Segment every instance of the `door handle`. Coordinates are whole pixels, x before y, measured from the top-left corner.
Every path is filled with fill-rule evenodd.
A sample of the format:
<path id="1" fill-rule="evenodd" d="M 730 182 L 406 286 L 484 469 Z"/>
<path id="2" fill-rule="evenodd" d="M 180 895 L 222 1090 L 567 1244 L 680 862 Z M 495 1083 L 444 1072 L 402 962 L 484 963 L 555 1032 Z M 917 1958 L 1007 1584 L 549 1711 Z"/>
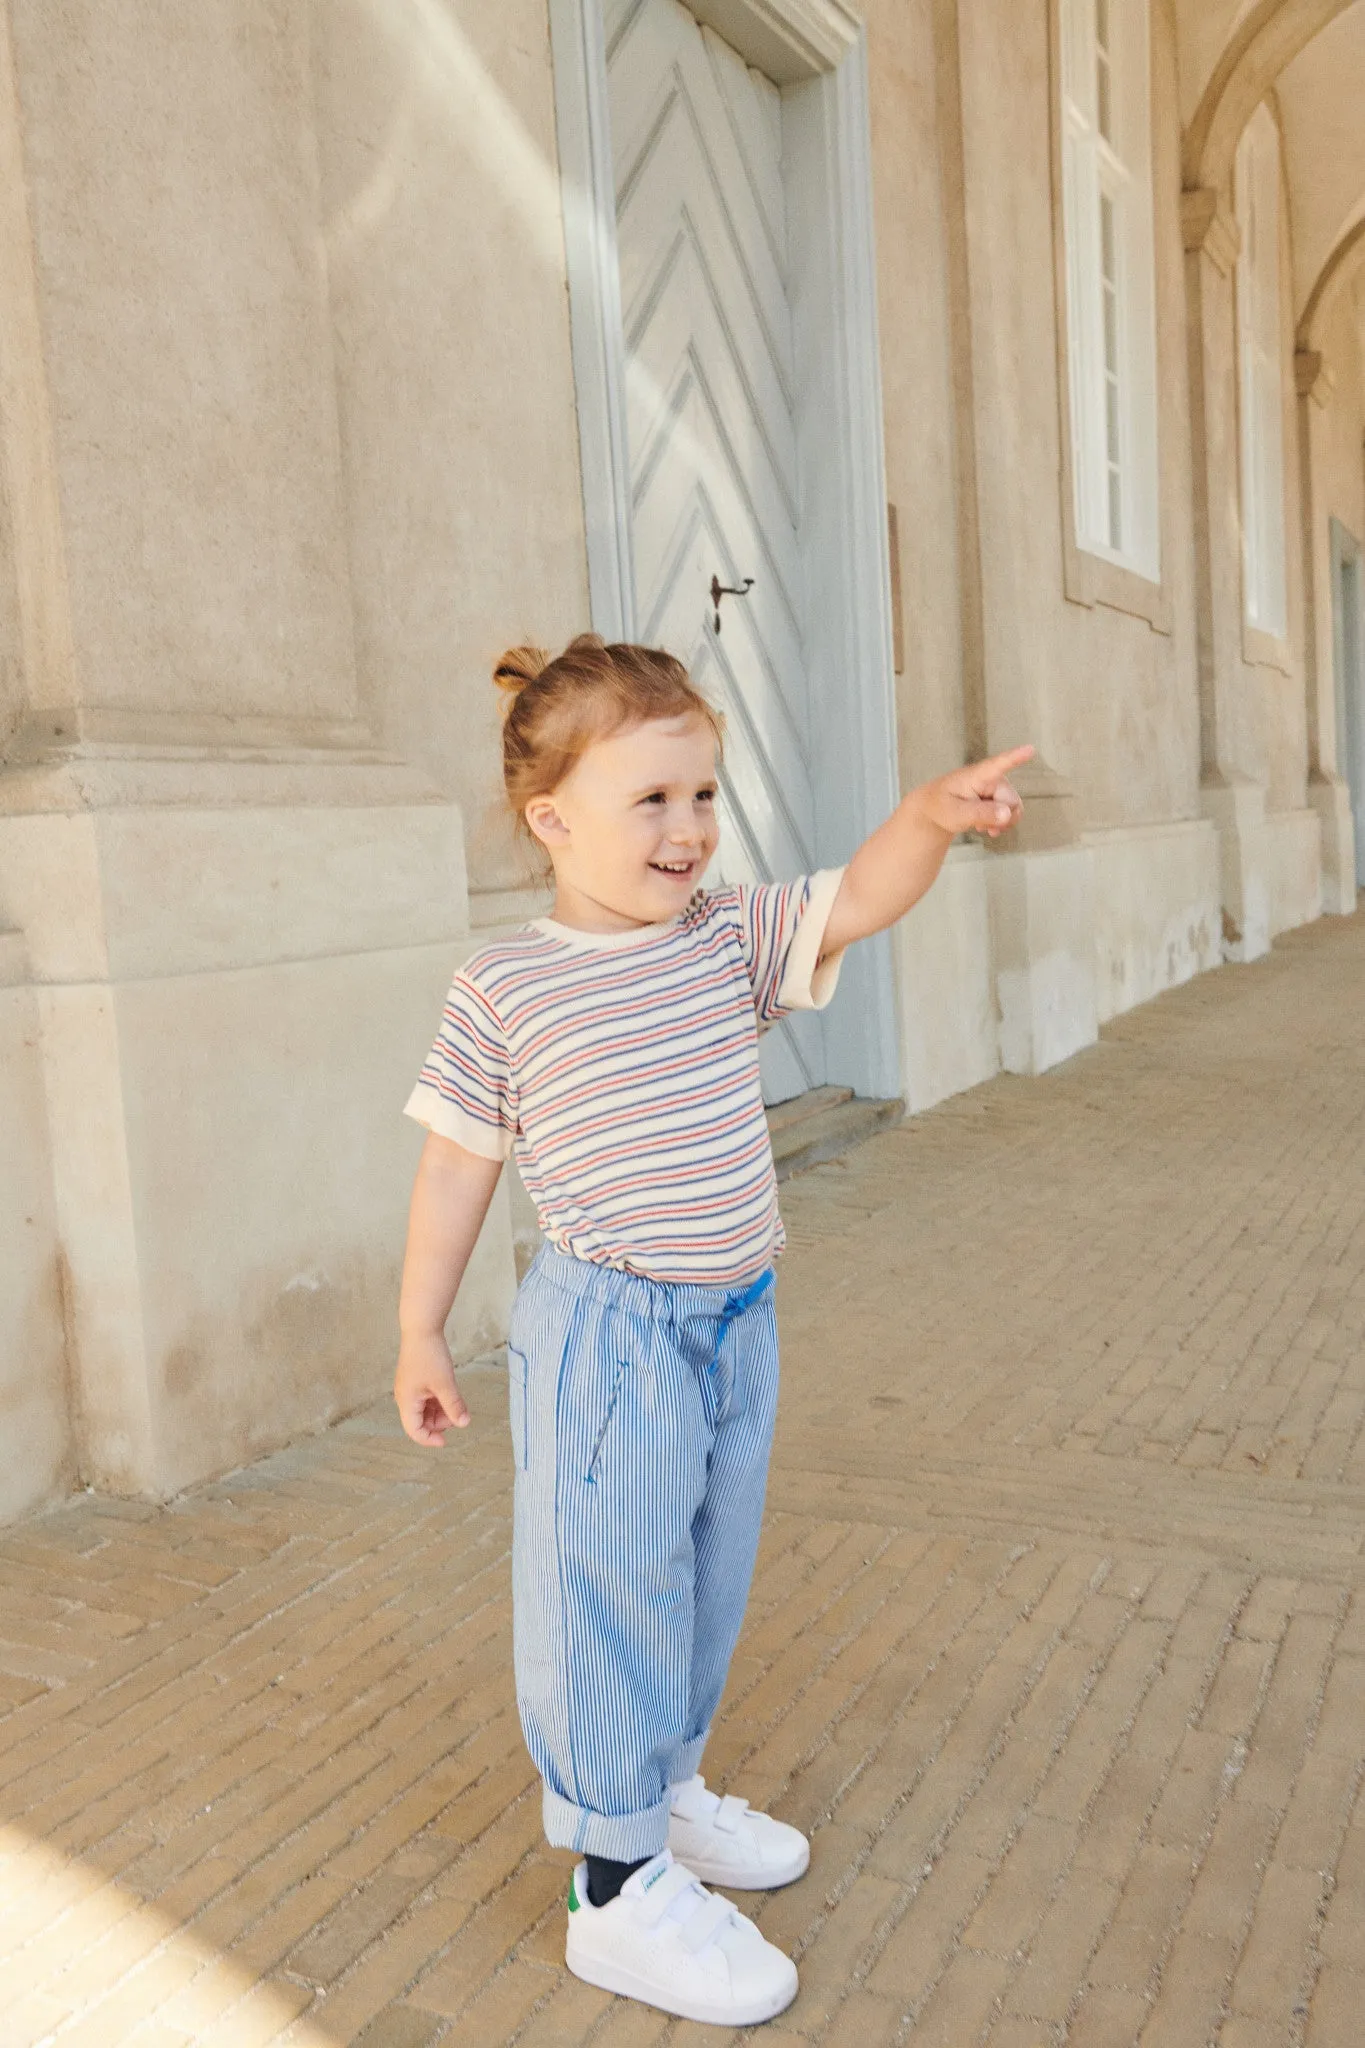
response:
<path id="1" fill-rule="evenodd" d="M 715 632 L 719 634 L 721 630 L 720 603 L 725 594 L 740 597 L 747 597 L 754 583 L 754 577 L 746 577 L 741 586 L 727 586 L 720 583 L 718 574 L 713 574 L 709 592 L 714 614 L 713 623 Z"/>

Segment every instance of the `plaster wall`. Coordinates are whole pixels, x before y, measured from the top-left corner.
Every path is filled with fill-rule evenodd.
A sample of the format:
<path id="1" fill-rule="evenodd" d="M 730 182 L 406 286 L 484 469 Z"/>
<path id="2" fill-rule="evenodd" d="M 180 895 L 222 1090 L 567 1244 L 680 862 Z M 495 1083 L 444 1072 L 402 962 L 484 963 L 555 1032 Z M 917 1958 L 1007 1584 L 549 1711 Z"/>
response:
<path id="1" fill-rule="evenodd" d="M 29 678 L 31 695 L 51 714 L 48 731 L 179 739 L 316 727 L 347 727 L 357 708 L 325 263 L 320 232 L 307 7 L 256 0 L 189 12 L 173 0 L 74 0 L 56 10 L 38 0 L 10 0 L 51 420 L 51 458 L 61 505 L 75 676 Z"/>
<path id="2" fill-rule="evenodd" d="M 1222 963 L 1219 852 L 1216 829 L 1205 819 L 1086 833 L 1094 870 L 1097 1017 L 1100 1024 L 1170 988 Z"/>
<path id="3" fill-rule="evenodd" d="M 902 1083 L 908 1110 L 913 1114 L 991 1077 L 1000 1067 L 1000 1029 L 992 950 L 989 886 L 990 857 L 978 846 L 954 847 L 934 888 L 918 903 L 896 933 L 896 954 L 901 1031 Z"/>
<path id="4" fill-rule="evenodd" d="M 140 1267 L 146 1272 L 141 1333 L 154 1420 L 155 1491 L 165 1492 L 326 1424 L 389 1389 L 396 1350 L 396 1313 L 408 1194 L 423 1133 L 399 1114 L 437 1022 L 452 966 L 451 947 L 444 944 L 127 984 L 113 999 L 129 1150 L 130 1218 Z M 471 1263 L 450 1335 L 461 1358 L 494 1348 L 504 1333 L 511 1279 L 505 1205 L 498 1205 Z"/>
<path id="5" fill-rule="evenodd" d="M 1270 929 L 1273 936 L 1317 918 L 1322 912 L 1322 823 L 1316 811 L 1306 808 L 1294 811 L 1281 811 L 1267 815 L 1267 833 L 1270 849 Z"/>
<path id="6" fill-rule="evenodd" d="M 165 1 L 11 0 L 16 88 L 0 76 L 0 273 L 8 301 L 0 363 L 4 484 L 0 531 L 0 922 L 25 938 L 0 942 L 0 1119 L 22 1134 L 23 1162 L 0 1158 L 0 1405 L 33 1447 L 22 1472 L 0 1461 L 0 1517 L 86 1471 L 104 1485 L 160 1494 L 324 1422 L 387 1385 L 404 1211 L 420 1134 L 399 1114 L 455 963 L 520 909 L 521 860 L 497 819 L 497 712 L 487 668 L 509 640 L 561 641 L 587 619 L 585 558 L 545 0 L 227 0 L 205 20 Z M 1060 838 L 1002 854 L 964 846 L 896 938 L 902 1071 L 912 1109 L 1008 1068 L 1033 1073 L 1091 1042 L 1102 1019 L 1217 961 L 1220 886 L 1246 950 L 1319 907 L 1322 810 L 1309 810 L 1290 307 L 1285 301 L 1287 530 L 1292 628 L 1278 651 L 1243 635 L 1232 281 L 1182 250 L 1174 0 L 1152 0 L 1163 580 L 1152 603 L 1083 600 L 1068 577 L 1048 0 L 866 0 L 888 493 L 898 507 L 905 660 L 896 688 L 904 784 L 959 762 L 974 744 L 1033 739 L 1060 781 Z M 1190 277 L 1206 279 L 1213 589 L 1227 830 L 1202 820 L 1186 320 Z M 1346 297 L 1324 333 L 1337 389 L 1313 422 L 1319 544 L 1330 512 L 1365 534 L 1359 334 Z M 508 1176 L 455 1312 L 457 1356 L 497 1342 L 534 1229 Z M 69 1356 L 73 1407 L 54 1400 Z"/>
<path id="7" fill-rule="evenodd" d="M 39 1051 L 38 1013 L 23 941 L 17 933 L 0 931 L 0 1178 L 0 1523 L 38 1506 L 69 1487 L 74 1471 L 63 1326 L 62 1270 L 52 1197 L 46 1111 Z"/>
<path id="8" fill-rule="evenodd" d="M 1055 859 L 1046 838 L 1017 865 L 958 872 L 899 937 L 905 1073 L 912 1100 L 932 1100 L 1004 1063 L 1032 1072 L 1088 1042 L 1103 1014 L 1181 979 L 1216 955 L 1218 919 L 1209 920 L 1210 832 L 1164 828 L 1198 816 L 1200 771 L 1175 26 L 1164 0 L 1153 4 L 1154 161 L 1163 556 L 1161 585 L 1135 608 L 1068 595 L 1062 492 L 1069 489 L 1063 438 L 1064 373 L 1057 299 L 1050 4 L 1021 7 L 1000 3 L 983 9 L 873 8 L 870 29 L 888 472 L 899 508 L 907 658 L 899 693 L 902 780 L 934 772 L 970 743 L 972 690 L 979 701 L 977 747 L 1033 741 L 1068 799 L 1065 835 L 1090 828 L 1106 834 L 1103 859 L 1084 848 Z M 921 1013 L 927 979 L 953 1024 L 945 1037 Z M 1159 840 L 1159 883 L 1149 904 L 1134 879 Z M 962 932 L 994 933 L 995 961 L 980 968 Z"/>
<path id="9" fill-rule="evenodd" d="M 586 564 L 545 0 L 513 0 L 493 10 L 474 0 L 318 0 L 314 54 L 325 242 L 334 329 L 344 488 L 361 691 L 383 743 L 424 769 L 463 809 L 474 890 L 516 885 L 524 865 L 499 814 L 498 714 L 490 667 L 505 645 L 530 639 L 556 648 L 588 624 Z"/>
<path id="10" fill-rule="evenodd" d="M 987 699 L 992 746 L 1028 737 L 1074 789 L 1081 826 L 1134 824 L 1196 815 L 1199 769 L 1190 537 L 1190 484 L 1174 29 L 1164 0 L 1153 0 L 1152 82 L 1161 462 L 1163 627 L 1110 604 L 1073 602 L 1065 594 L 1061 495 L 1063 366 L 1060 362 L 1055 278 L 1049 6 L 1042 0 L 1020 6 L 996 1 L 962 13 L 968 233 L 971 262 Z"/>
<path id="11" fill-rule="evenodd" d="M 995 996 L 999 1020 L 1001 1066 L 1014 1073 L 1039 1074 L 1094 1042 L 1099 1028 L 1094 951 L 1095 913 L 1095 866 L 1089 847 L 1072 845 L 1036 853 L 1007 853 L 991 855 L 986 865 Z"/>

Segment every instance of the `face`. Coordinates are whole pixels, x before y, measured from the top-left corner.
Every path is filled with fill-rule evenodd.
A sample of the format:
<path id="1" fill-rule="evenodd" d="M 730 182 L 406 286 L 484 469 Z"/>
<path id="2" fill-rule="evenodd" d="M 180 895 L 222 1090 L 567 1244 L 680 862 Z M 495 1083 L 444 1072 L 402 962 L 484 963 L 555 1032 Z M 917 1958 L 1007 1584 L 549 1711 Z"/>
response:
<path id="1" fill-rule="evenodd" d="M 589 748 L 555 791 L 526 805 L 527 824 L 549 852 L 555 869 L 557 918 L 587 930 L 612 931 L 668 920 L 685 906 L 701 880 L 717 845 L 715 743 L 709 727 L 699 719 L 655 720 L 617 733 Z"/>

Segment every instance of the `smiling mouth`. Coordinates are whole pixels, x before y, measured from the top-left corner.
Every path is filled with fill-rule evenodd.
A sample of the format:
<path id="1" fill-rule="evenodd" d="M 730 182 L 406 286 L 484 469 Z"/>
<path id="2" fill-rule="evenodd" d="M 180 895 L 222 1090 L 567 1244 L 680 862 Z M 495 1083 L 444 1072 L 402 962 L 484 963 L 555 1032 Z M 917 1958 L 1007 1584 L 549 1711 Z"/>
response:
<path id="1" fill-rule="evenodd" d="M 684 862 L 670 863 L 651 862 L 649 864 L 654 871 L 674 879 L 681 879 L 693 873 L 698 865 L 695 859 Z"/>

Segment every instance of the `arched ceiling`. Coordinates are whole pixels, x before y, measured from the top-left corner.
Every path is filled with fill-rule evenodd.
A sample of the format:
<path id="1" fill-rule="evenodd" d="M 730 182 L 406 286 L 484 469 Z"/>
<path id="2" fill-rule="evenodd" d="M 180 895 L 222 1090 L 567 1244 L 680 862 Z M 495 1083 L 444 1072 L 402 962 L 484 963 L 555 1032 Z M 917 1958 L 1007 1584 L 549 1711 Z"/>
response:
<path id="1" fill-rule="evenodd" d="M 1255 4 L 1230 10 L 1225 40 L 1185 129 L 1182 150 L 1185 187 L 1224 190 L 1230 177 L 1237 143 L 1249 117 L 1300 51 L 1338 16 L 1354 7 L 1356 0 L 1255 0 Z M 1196 13 L 1205 7 L 1206 0 L 1183 0 L 1193 36 Z M 1212 11 L 1223 8 L 1224 0 L 1213 0 Z"/>
<path id="2" fill-rule="evenodd" d="M 1177 0 L 1185 186 L 1227 192 L 1238 139 L 1256 105 L 1273 92 L 1281 121 L 1293 243 L 1294 302 L 1303 341 L 1315 316 L 1365 265 L 1365 0 Z"/>
<path id="3" fill-rule="evenodd" d="M 1277 85 L 1293 237 L 1295 309 L 1301 313 L 1334 250 L 1365 212 L 1365 0 L 1358 0 L 1326 27 L 1288 65 Z"/>
<path id="4" fill-rule="evenodd" d="M 1182 130 L 1188 129 L 1218 63 L 1244 18 L 1253 11 L 1257 0 L 1177 0 L 1177 26 Z"/>

